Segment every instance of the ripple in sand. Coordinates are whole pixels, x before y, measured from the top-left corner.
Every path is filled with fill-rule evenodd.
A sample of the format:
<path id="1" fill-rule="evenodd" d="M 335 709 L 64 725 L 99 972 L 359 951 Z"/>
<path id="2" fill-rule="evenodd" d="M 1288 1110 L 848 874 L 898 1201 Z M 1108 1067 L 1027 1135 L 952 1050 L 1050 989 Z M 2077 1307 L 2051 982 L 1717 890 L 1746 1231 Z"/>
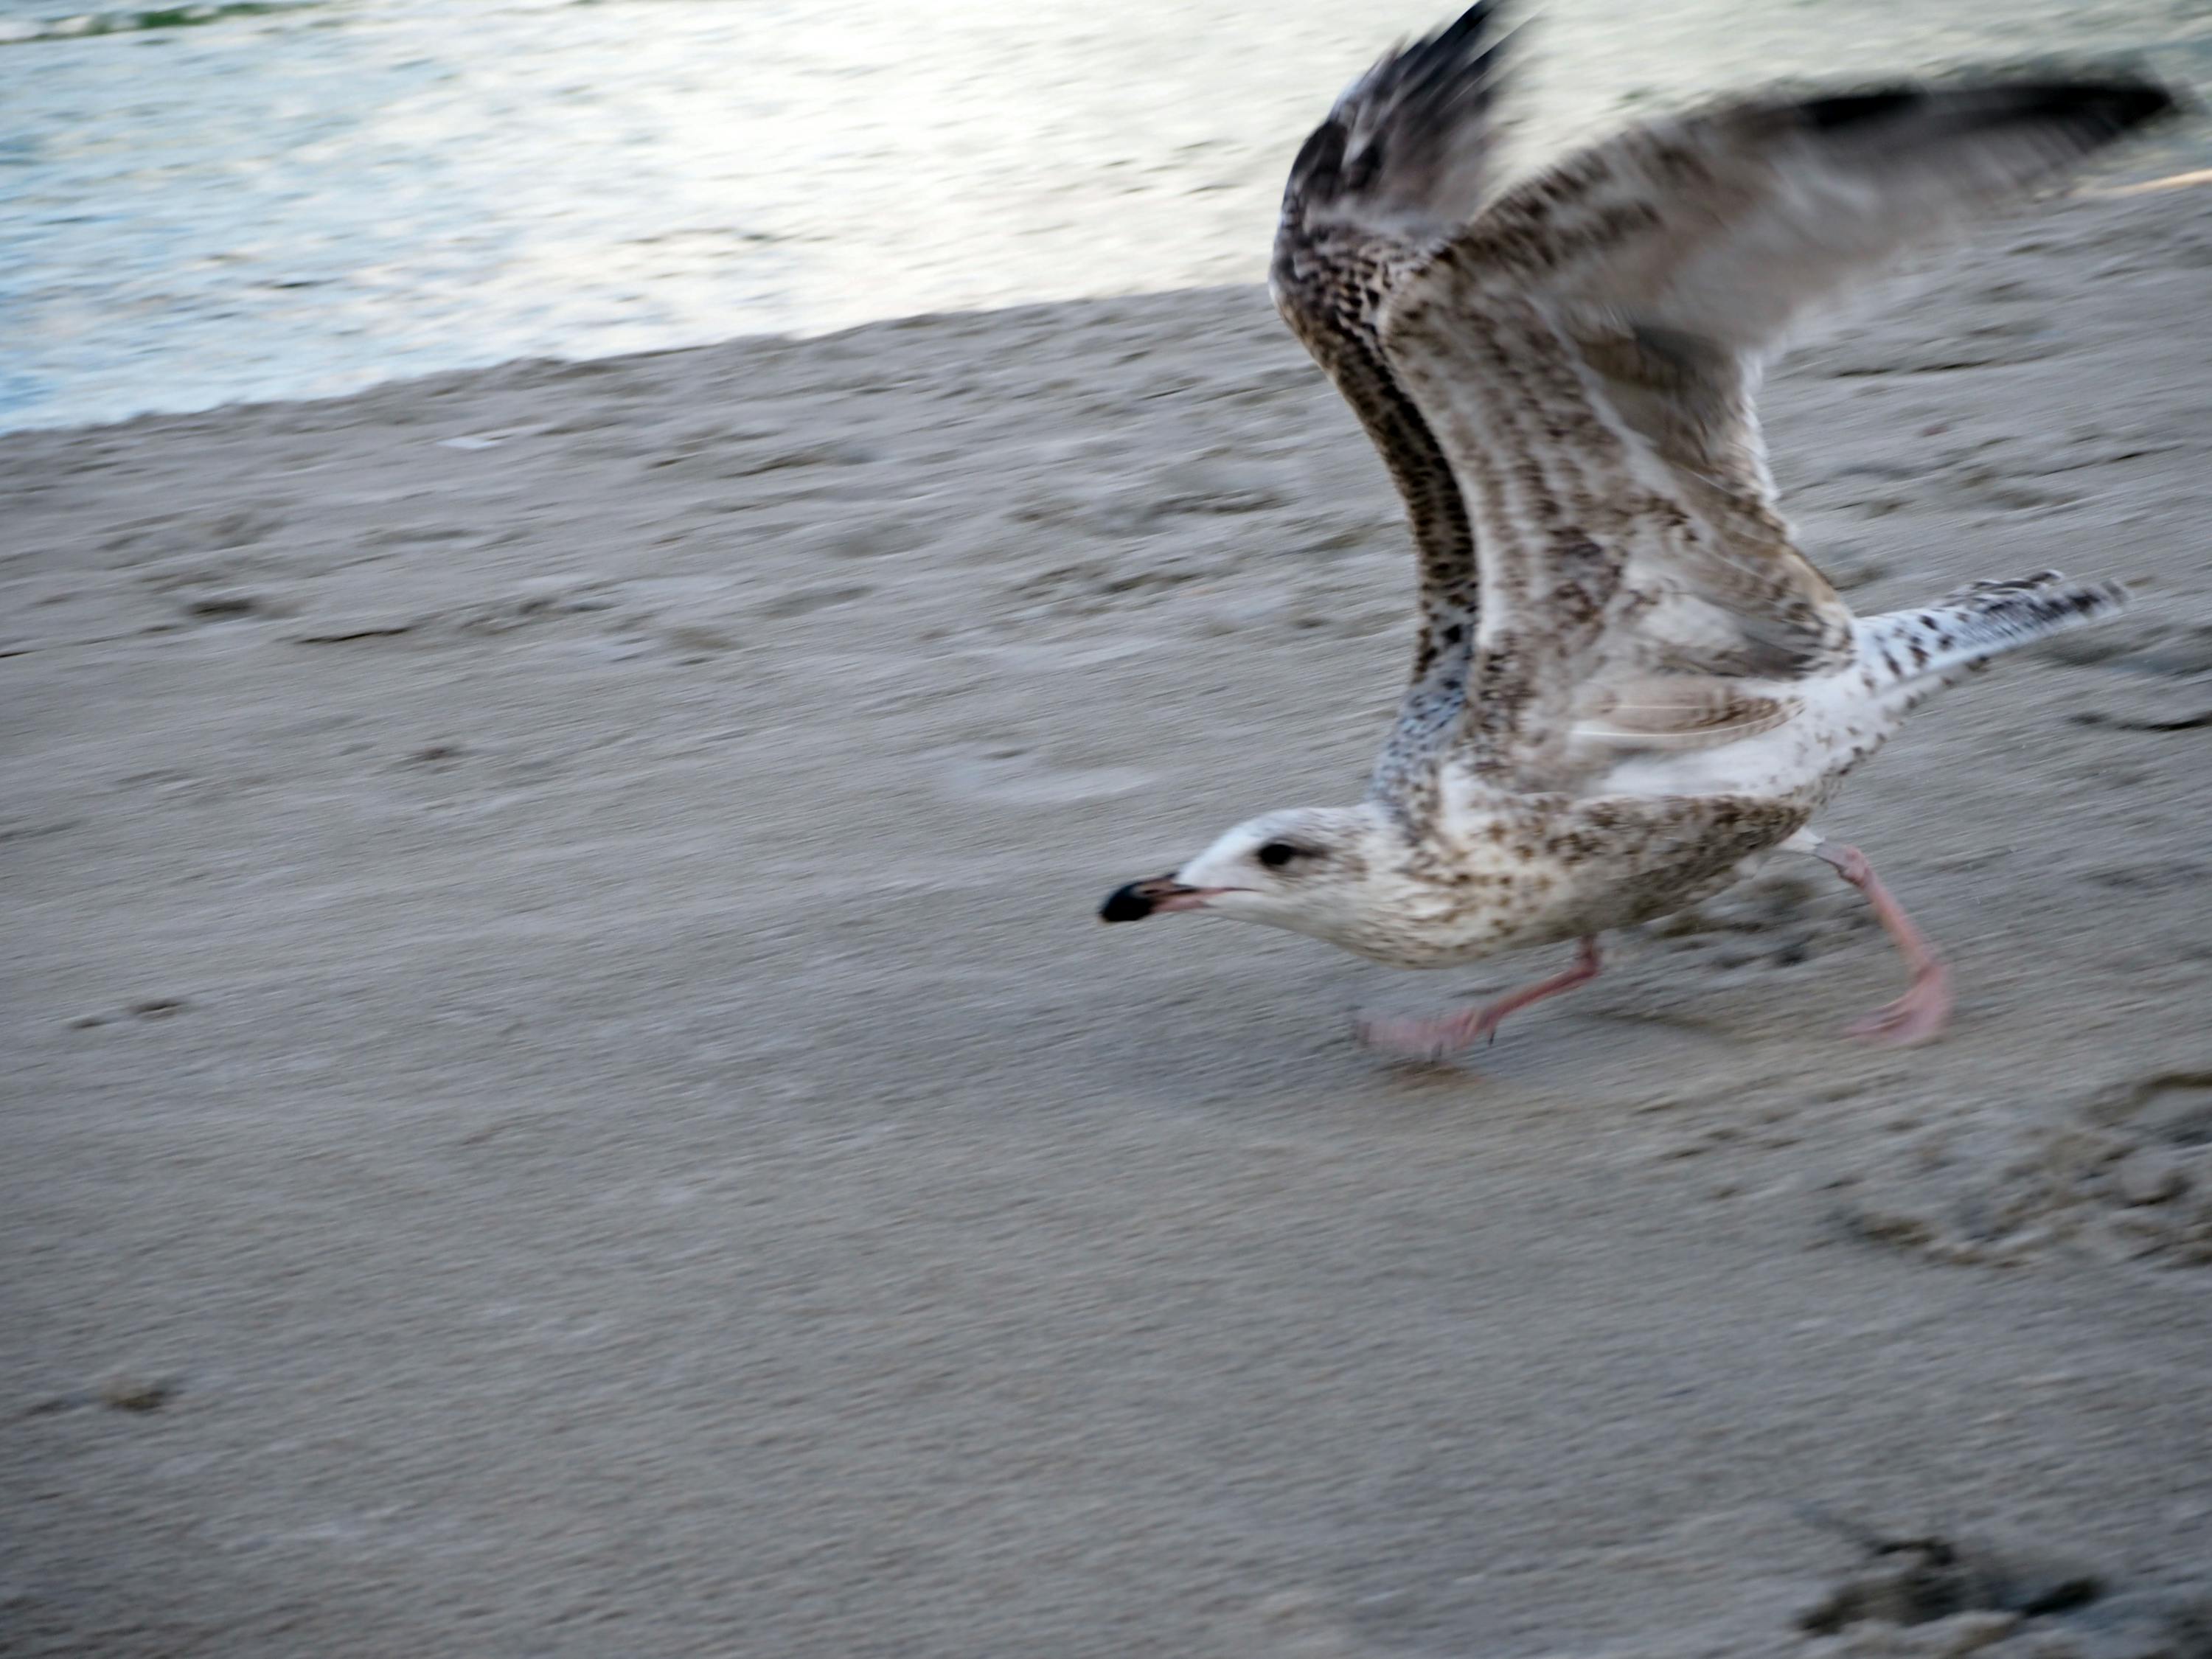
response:
<path id="1" fill-rule="evenodd" d="M 1060 769 L 1020 752 L 965 757 L 948 763 L 939 775 L 939 788 L 956 798 L 1009 805 L 1056 806 L 1129 795 L 1152 786 L 1158 779 L 1155 773 L 1126 766 Z"/>

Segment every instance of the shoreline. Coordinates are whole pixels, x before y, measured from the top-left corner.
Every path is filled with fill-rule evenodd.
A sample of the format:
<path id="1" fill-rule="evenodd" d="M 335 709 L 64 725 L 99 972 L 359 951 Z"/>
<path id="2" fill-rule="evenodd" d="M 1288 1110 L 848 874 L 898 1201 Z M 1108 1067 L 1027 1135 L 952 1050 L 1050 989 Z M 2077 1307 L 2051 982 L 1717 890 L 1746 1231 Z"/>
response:
<path id="1" fill-rule="evenodd" d="M 754 345 L 793 345 L 840 338 L 872 329 L 909 327 L 952 320 L 1163 300 L 1176 295 L 1241 292 L 1265 293 L 1263 281 L 1247 283 L 1219 283 L 984 306 L 971 309 L 928 310 L 884 317 L 813 333 L 785 331 L 747 333 L 677 345 L 582 357 L 529 356 L 452 366 L 381 380 L 352 390 L 325 394 L 242 399 L 194 408 L 143 410 L 112 419 L 0 426 L 0 442 L 28 433 L 91 433 L 157 419 L 207 416 L 288 406 L 343 403 L 397 387 L 525 368 L 568 368 L 665 357 L 684 352 L 724 350 Z M 2212 168 L 2191 168 L 2148 179 L 2079 189 L 2069 200 L 2083 203 L 2113 201 L 2212 185 Z"/>

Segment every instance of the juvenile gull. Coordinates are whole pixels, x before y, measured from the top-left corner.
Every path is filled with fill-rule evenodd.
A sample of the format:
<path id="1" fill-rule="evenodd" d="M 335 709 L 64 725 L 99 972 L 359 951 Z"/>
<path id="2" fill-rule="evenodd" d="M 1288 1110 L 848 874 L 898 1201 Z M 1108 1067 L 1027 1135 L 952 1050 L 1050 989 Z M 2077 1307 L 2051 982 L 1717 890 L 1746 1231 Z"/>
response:
<path id="1" fill-rule="evenodd" d="M 1579 940 L 1572 967 L 1485 1006 L 1362 1028 L 1379 1047 L 1434 1057 L 1484 1038 L 1510 1013 L 1595 976 L 1601 933 L 1680 910 L 1739 881 L 1778 848 L 1813 854 L 1863 892 L 1911 970 L 1905 994 L 1853 1029 L 1878 1042 L 1923 1042 L 1942 1029 L 1952 1002 L 1947 969 L 1856 850 L 1823 840 L 1809 825 L 1844 779 L 1928 696 L 2002 651 L 2120 609 L 2121 589 L 2045 574 L 1975 586 L 1914 611 L 1856 618 L 1795 543 L 1778 507 L 1753 403 L 1763 364 L 1803 319 L 1906 252 L 1941 241 L 1986 210 L 2058 181 L 2086 157 L 2174 108 L 2168 90 L 2124 75 L 2081 80 L 1995 77 L 1807 97 L 1752 96 L 1634 128 L 1500 191 L 1489 174 L 1503 53 L 1493 4 L 1479 3 L 1449 27 L 1382 60 L 1346 92 L 1293 161 L 1274 247 L 1270 283 L 1281 313 L 1356 410 L 1406 501 L 1420 572 L 1419 634 L 1409 684 L 1362 804 L 1271 811 L 1232 829 L 1172 874 L 1125 884 L 1104 902 L 1106 921 L 1200 910 L 1302 932 L 1397 967 L 1442 967 L 1528 946 Z"/>

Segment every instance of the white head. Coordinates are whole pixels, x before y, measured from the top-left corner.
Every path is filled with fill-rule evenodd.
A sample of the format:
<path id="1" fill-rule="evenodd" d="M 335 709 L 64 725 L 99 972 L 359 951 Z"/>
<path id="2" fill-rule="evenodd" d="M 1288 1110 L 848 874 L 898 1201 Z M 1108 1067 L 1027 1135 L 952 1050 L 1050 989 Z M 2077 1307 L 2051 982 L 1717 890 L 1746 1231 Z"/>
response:
<path id="1" fill-rule="evenodd" d="M 1160 912 L 1202 911 L 1295 931 L 1325 939 L 1361 954 L 1392 959 L 1401 955 L 1404 922 L 1421 908 L 1423 882 L 1408 868 L 1409 842 L 1389 813 L 1370 803 L 1348 808 L 1301 808 L 1268 813 L 1235 827 L 1172 874 L 1128 883 L 1109 896 L 1099 914 L 1108 922 L 1136 921 Z"/>

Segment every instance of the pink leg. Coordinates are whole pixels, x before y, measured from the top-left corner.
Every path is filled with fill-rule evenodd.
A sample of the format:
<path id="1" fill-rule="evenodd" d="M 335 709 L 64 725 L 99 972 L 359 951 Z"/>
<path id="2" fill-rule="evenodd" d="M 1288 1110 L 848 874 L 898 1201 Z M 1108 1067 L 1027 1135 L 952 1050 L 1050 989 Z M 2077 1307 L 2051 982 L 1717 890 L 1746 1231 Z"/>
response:
<path id="1" fill-rule="evenodd" d="M 1359 1040 L 1369 1046 L 1408 1058 L 1435 1061 L 1493 1035 L 1506 1017 L 1536 1002 L 1580 986 L 1596 977 L 1601 967 L 1598 941 L 1595 936 L 1581 939 L 1576 964 L 1562 973 L 1508 994 L 1487 1005 L 1466 1008 L 1441 1016 L 1414 1019 L 1361 1020 L 1357 1030 Z"/>
<path id="2" fill-rule="evenodd" d="M 1904 958 L 1912 978 L 1905 994 L 1850 1027 L 1850 1034 L 1887 1045 L 1903 1046 L 1926 1042 L 1942 1033 L 1954 1006 L 1948 969 L 1898 902 L 1879 880 L 1863 854 L 1853 847 L 1822 843 L 1814 849 L 1815 854 L 1835 868 L 1842 878 L 1864 893 L 1875 915 Z"/>

